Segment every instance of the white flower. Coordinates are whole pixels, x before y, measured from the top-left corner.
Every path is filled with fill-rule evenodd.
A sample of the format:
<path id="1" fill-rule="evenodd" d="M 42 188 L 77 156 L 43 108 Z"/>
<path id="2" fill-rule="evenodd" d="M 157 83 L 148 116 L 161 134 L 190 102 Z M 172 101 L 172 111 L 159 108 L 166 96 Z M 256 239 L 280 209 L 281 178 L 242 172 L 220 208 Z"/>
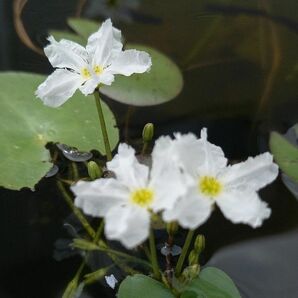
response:
<path id="1" fill-rule="evenodd" d="M 75 205 L 83 209 L 86 214 L 105 218 L 105 233 L 107 238 L 118 240 L 128 248 L 132 248 L 143 242 L 149 236 L 150 220 L 151 214 L 168 208 L 172 208 L 176 199 L 187 191 L 187 185 L 183 180 L 182 174 L 175 164 L 168 164 L 167 160 L 153 152 L 152 168 L 149 171 L 149 167 L 138 162 L 135 156 L 135 152 L 133 148 L 125 144 L 119 144 L 118 152 L 111 161 L 107 163 L 107 168 L 115 173 L 116 178 L 99 179 L 91 182 L 79 181 L 72 189 L 76 196 L 75 201 Z"/>
<path id="2" fill-rule="evenodd" d="M 176 203 L 173 208 L 164 211 L 163 215 L 164 221 L 170 221 L 177 220 L 183 227 L 194 229 L 206 221 L 211 214 L 214 203 L 220 208 L 225 217 L 235 223 L 245 223 L 255 228 L 261 225 L 264 219 L 266 219 L 270 216 L 271 212 L 266 203 L 260 200 L 257 191 L 273 181 L 278 176 L 278 169 L 277 165 L 273 163 L 272 155 L 268 153 L 261 154 L 253 158 L 249 157 L 246 161 L 231 166 L 227 166 L 227 161 L 221 148 L 208 142 L 206 129 L 203 129 L 199 140 L 192 134 L 184 135 L 176 134 L 176 140 L 161 141 L 164 154 L 171 155 L 175 162 L 179 162 L 179 166 L 193 179 L 193 185 L 189 189 L 188 193 L 180 198 Z"/>
<path id="3" fill-rule="evenodd" d="M 86 48 L 72 41 L 62 39 L 59 43 L 51 35 L 48 39 L 50 43 L 44 50 L 46 55 L 53 67 L 58 68 L 37 88 L 36 95 L 47 105 L 53 107 L 57 107 L 61 105 L 74 94 L 78 88 L 85 95 L 92 94 L 99 84 L 110 85 L 114 80 L 114 75 L 119 74 L 129 76 L 135 73 L 142 73 L 148 71 L 151 66 L 151 59 L 148 53 L 131 49 L 122 51 L 121 32 L 112 26 L 112 22 L 109 18 L 101 26 L 98 31 L 89 37 Z"/>
<path id="4" fill-rule="evenodd" d="M 115 288 L 115 286 L 118 282 L 118 281 L 112 273 L 111 275 L 107 276 L 105 276 L 106 283 L 113 289 Z"/>

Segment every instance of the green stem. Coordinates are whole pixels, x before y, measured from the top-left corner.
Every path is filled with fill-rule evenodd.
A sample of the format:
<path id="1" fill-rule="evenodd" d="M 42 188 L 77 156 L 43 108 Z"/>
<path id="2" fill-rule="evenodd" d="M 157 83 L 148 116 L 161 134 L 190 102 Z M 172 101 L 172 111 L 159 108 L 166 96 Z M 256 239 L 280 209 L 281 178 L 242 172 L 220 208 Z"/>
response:
<path id="1" fill-rule="evenodd" d="M 99 247 L 99 250 L 107 253 L 108 254 L 109 254 L 123 258 L 124 258 L 133 262 L 135 262 L 144 265 L 148 267 L 151 267 L 151 264 L 148 262 L 139 258 L 135 257 L 125 253 L 115 250 L 109 248 L 105 248 Z"/>
<path id="2" fill-rule="evenodd" d="M 160 279 L 160 272 L 157 258 L 155 242 L 154 234 L 152 229 L 150 229 L 149 241 L 151 256 L 151 260 L 153 271 L 154 276 L 156 279 Z"/>
<path id="3" fill-rule="evenodd" d="M 63 196 L 66 202 L 72 211 L 81 223 L 84 228 L 92 239 L 94 239 L 96 235 L 96 233 L 87 220 L 81 211 L 75 206 L 71 197 L 67 192 L 61 181 L 59 181 L 58 180 L 57 185 Z"/>
<path id="4" fill-rule="evenodd" d="M 103 112 L 101 102 L 101 100 L 98 89 L 96 89 L 94 93 L 95 100 L 98 114 L 101 128 L 103 138 L 104 142 L 107 159 L 108 161 L 112 159 L 111 147 L 110 146 L 109 139 L 106 126 Z"/>
<path id="5" fill-rule="evenodd" d="M 189 230 L 189 231 L 186 238 L 181 254 L 179 257 L 175 270 L 175 275 L 178 277 L 180 275 L 184 262 L 186 256 L 194 234 L 194 230 Z"/>

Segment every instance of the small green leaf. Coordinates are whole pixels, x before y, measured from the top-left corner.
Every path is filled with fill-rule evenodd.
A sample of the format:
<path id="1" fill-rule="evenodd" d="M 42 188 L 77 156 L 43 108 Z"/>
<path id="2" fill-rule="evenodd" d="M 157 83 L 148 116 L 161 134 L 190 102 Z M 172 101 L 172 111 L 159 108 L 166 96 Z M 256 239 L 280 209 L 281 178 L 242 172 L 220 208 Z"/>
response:
<path id="1" fill-rule="evenodd" d="M 47 77 L 35 74 L 16 72 L 5 72 L 0 74 L 1 87 L 0 90 L 0 100 L 1 104 L 0 115 L 3 124 L 0 133 L 1 146 L 0 149 L 0 186 L 17 190 L 23 187 L 33 188 L 36 183 L 44 176 L 51 167 L 49 152 L 44 146 L 49 142 L 60 142 L 76 148 L 82 151 L 89 151 L 95 149 L 103 153 L 105 152 L 101 131 L 93 97 L 91 96 L 86 97 L 78 92 L 62 106 L 58 108 L 53 108 L 45 106 L 40 99 L 35 98 L 34 93 L 39 84 L 45 80 Z M 119 135 L 114 116 L 108 107 L 104 103 L 103 108 L 112 149 L 117 145 L 119 139 Z"/>
<path id="2" fill-rule="evenodd" d="M 79 35 L 84 38 L 87 43 L 87 40 L 90 35 L 98 30 L 101 24 L 98 22 L 92 21 L 87 19 L 77 18 L 69 18 L 67 21 L 67 22 L 71 29 L 73 29 Z"/>
<path id="3" fill-rule="evenodd" d="M 270 136 L 270 148 L 275 160 L 285 174 L 287 175 L 295 181 L 298 182 L 298 148 L 292 144 L 283 136 L 276 132 L 272 132 Z"/>
<path id="4" fill-rule="evenodd" d="M 134 275 L 126 277 L 122 283 L 121 283 L 117 294 L 117 298 L 170 298 L 174 298 L 174 295 L 161 283 L 147 276 L 139 274 Z"/>
<path id="5" fill-rule="evenodd" d="M 188 296 L 181 296 L 184 298 L 193 296 L 193 292 L 197 294 L 197 298 L 241 298 L 240 294 L 238 290 L 233 282 L 229 276 L 221 270 L 214 267 L 208 267 L 200 272 L 199 277 L 195 278 L 186 288 L 184 292 L 186 292 Z"/>
<path id="6" fill-rule="evenodd" d="M 53 36 L 58 41 L 62 40 L 60 39 L 65 39 L 70 40 L 77 43 L 81 44 L 83 46 L 87 45 L 85 39 L 78 35 L 71 33 L 67 31 L 52 30 L 48 33 Z"/>

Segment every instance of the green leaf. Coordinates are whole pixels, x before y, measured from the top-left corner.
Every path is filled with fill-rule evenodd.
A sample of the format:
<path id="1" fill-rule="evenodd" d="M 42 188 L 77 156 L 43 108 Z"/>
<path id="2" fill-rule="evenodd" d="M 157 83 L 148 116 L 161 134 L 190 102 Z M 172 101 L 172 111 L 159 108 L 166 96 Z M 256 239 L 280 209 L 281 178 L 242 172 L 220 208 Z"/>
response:
<path id="1" fill-rule="evenodd" d="M 292 144 L 283 136 L 276 132 L 272 132 L 270 136 L 270 148 L 275 160 L 285 174 L 287 175 L 295 181 L 298 182 L 298 148 Z"/>
<path id="2" fill-rule="evenodd" d="M 174 295 L 161 283 L 147 276 L 139 274 L 134 275 L 126 277 L 122 283 L 121 283 L 117 294 L 117 298 L 170 298 L 174 298 Z"/>
<path id="3" fill-rule="evenodd" d="M 60 39 L 65 39 L 73 41 L 84 46 L 86 45 L 86 43 L 85 39 L 78 35 L 71 33 L 67 31 L 52 30 L 48 33 L 53 36 L 58 41 L 62 40 Z"/>
<path id="4" fill-rule="evenodd" d="M 0 115 L 2 123 L 2 128 L 0 134 L 1 145 L 0 150 L 0 185 L 10 189 L 18 190 L 23 187 L 28 187 L 33 188 L 36 183 L 44 176 L 51 167 L 49 152 L 44 146 L 49 142 L 58 142 L 73 146 L 83 151 L 98 150 L 103 154 L 105 151 L 94 100 L 92 96 L 85 97 L 78 92 L 60 108 L 53 108 L 43 105 L 42 101 L 35 98 L 34 93 L 38 85 L 47 78 L 41 75 L 26 73 L 5 72 L 0 74 L 1 87 L 0 90 L 0 100 L 1 104 Z M 104 103 L 103 107 L 108 131 L 110 138 L 111 147 L 114 149 L 119 139 L 118 130 L 119 129 L 115 128 L 116 122 L 112 112 Z"/>
<path id="5" fill-rule="evenodd" d="M 211 298 L 241 298 L 240 294 L 238 290 L 233 282 L 229 276 L 221 270 L 214 267 L 207 267 L 201 271 L 198 277 L 191 281 L 191 282 L 186 288 L 184 292 L 186 293 L 183 297 Z M 193 296 L 193 293 L 196 293 L 197 296 Z"/>
<path id="6" fill-rule="evenodd" d="M 129 77 L 120 75 L 116 76 L 115 81 L 111 86 L 103 86 L 100 90 L 102 93 L 117 101 L 127 104 L 138 106 L 149 106 L 164 103 L 174 98 L 181 92 L 183 85 L 183 80 L 181 72 L 175 63 L 162 53 L 150 47 L 136 44 L 128 44 L 127 48 L 145 51 L 151 55 L 152 59 L 152 66 L 150 72 L 141 74 L 135 74 Z"/>
<path id="7" fill-rule="evenodd" d="M 87 43 L 87 40 L 90 35 L 98 30 L 101 24 L 97 22 L 86 19 L 76 18 L 69 18 L 67 21 L 67 22 L 71 29 L 73 29 L 79 35 L 84 38 Z"/>

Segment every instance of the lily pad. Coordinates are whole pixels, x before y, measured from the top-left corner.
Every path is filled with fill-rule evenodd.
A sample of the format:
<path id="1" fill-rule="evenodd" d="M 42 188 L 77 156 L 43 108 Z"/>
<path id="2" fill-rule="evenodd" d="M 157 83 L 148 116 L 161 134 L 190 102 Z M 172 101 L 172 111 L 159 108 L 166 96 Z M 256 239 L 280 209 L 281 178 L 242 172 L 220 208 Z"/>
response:
<path id="1" fill-rule="evenodd" d="M 240 294 L 238 290 L 230 277 L 226 273 L 219 269 L 214 267 L 208 267 L 203 269 L 198 277 L 191 281 L 191 282 L 185 291 L 188 294 L 181 297 L 214 298 L 218 297 L 225 298 L 241 298 Z M 196 296 L 193 294 L 196 293 Z"/>
<path id="2" fill-rule="evenodd" d="M 147 276 L 139 274 L 134 275 L 126 277 L 122 283 L 121 283 L 117 294 L 117 298 L 141 298 L 139 297 L 146 298 L 174 298 L 174 295 L 161 283 Z"/>
<path id="3" fill-rule="evenodd" d="M 35 98 L 34 93 L 38 85 L 47 78 L 44 76 L 35 74 L 16 72 L 5 72 L 0 74 L 1 87 L 0 90 L 0 98 L 1 104 L 0 115 L 2 123 L 2 128 L 0 132 L 1 147 L 0 150 L 0 185 L 10 189 L 18 190 L 24 187 L 34 188 L 34 185 L 51 169 L 52 165 L 48 151 L 44 146 L 49 142 L 58 142 L 75 147 L 82 151 L 99 150 L 103 155 L 105 151 L 94 100 L 91 96 L 86 97 L 78 92 L 68 101 L 62 107 L 56 108 L 50 108 L 44 105 L 40 100 Z M 112 149 L 117 145 L 119 138 L 119 134 L 114 116 L 107 105 L 103 104 L 103 108 Z"/>
<path id="4" fill-rule="evenodd" d="M 48 33 L 53 36 L 58 41 L 62 40 L 60 39 L 65 39 L 73 41 L 85 47 L 86 43 L 85 39 L 78 35 L 73 33 L 71 33 L 67 31 L 52 30 Z"/>
<path id="5" fill-rule="evenodd" d="M 67 21 L 67 22 L 71 29 L 72 29 L 85 40 L 87 41 L 88 37 L 93 33 L 97 31 L 98 31 L 99 27 L 100 27 L 101 23 L 86 19 L 76 18 L 69 18 Z"/>
<path id="6" fill-rule="evenodd" d="M 177 65 L 165 55 L 153 48 L 137 44 L 128 44 L 126 48 L 129 49 L 136 49 L 149 53 L 152 59 L 152 65 L 151 70 L 147 73 L 139 74 L 135 74 L 129 77 L 122 76 L 120 75 L 116 76 L 115 81 L 111 86 L 105 86 L 100 89 L 102 93 L 113 99 L 123 103 L 138 106 L 149 106 L 164 103 L 174 98 L 181 92 L 183 85 L 183 77 Z"/>
<path id="7" fill-rule="evenodd" d="M 183 79 L 182 74 L 178 66 L 169 58 L 157 50 L 150 47 L 138 44 L 127 44 L 125 48 L 128 49 L 135 49 L 148 52 L 152 58 L 152 65 L 151 70 L 147 73 L 133 75 L 128 77 L 120 75 L 116 76 L 115 80 L 111 86 L 103 86 L 100 90 L 102 93 L 119 102 L 136 106 L 150 106 L 164 103 L 173 99 L 181 92 L 183 85 Z M 88 37 L 94 32 L 98 30 L 100 23 L 84 19 L 72 19 L 68 19 L 68 24 L 78 35 L 73 34 L 65 31 L 51 31 L 51 34 L 58 40 L 65 38 L 79 43 L 84 46 L 86 45 Z"/>
<path id="8" fill-rule="evenodd" d="M 274 158 L 284 173 L 296 182 L 298 182 L 298 147 L 293 144 L 283 136 L 276 132 L 272 132 L 270 138 L 270 148 L 274 156 Z"/>

